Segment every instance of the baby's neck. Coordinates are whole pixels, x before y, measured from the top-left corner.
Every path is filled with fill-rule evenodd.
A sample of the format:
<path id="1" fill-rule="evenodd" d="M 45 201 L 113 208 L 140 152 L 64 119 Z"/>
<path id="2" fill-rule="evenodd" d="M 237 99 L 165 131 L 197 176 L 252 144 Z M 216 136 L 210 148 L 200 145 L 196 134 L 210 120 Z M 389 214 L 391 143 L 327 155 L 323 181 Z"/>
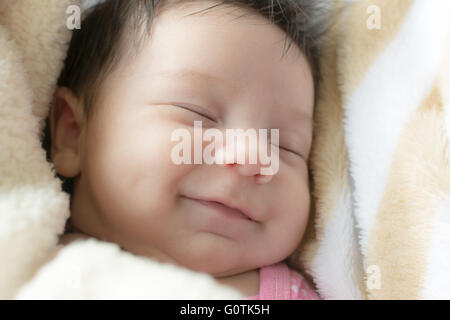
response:
<path id="1" fill-rule="evenodd" d="M 232 287 L 242 293 L 246 297 L 258 295 L 259 291 L 259 271 L 258 269 L 231 276 L 219 278 L 214 279 L 221 284 Z"/>

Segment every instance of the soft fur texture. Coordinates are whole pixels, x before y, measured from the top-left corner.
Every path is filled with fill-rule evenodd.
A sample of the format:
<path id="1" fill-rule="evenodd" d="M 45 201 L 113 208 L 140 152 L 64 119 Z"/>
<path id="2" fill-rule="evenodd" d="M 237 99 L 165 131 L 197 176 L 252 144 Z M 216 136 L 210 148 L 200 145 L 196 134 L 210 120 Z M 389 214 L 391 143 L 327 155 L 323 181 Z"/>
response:
<path id="1" fill-rule="evenodd" d="M 315 113 L 315 133 L 310 165 L 314 181 L 312 216 L 303 242 L 288 261 L 309 276 L 323 299 L 413 299 L 450 298 L 450 178 L 448 144 L 450 129 L 450 61 L 449 21 L 446 16 L 450 9 L 450 2 L 446 0 L 372 0 L 368 1 L 338 1 L 331 5 L 331 28 L 326 38 L 322 62 L 323 80 Z M 63 248 L 55 258 L 51 259 L 69 214 L 69 198 L 61 189 L 61 181 L 55 177 L 53 166 L 46 161 L 40 140 L 51 97 L 65 56 L 71 33 L 66 27 L 67 7 L 77 0 L 0 0 L 0 299 L 7 299 L 237 299 L 244 298 L 236 291 L 220 285 L 210 276 L 123 252 L 117 245 L 92 239 L 74 242 Z M 367 10 L 372 4 L 380 7 L 381 29 L 368 29 L 366 23 L 371 16 Z"/>
<path id="2" fill-rule="evenodd" d="M 326 299 L 450 299 L 450 205 L 450 175 L 448 143 L 449 134 L 450 78 L 449 0 L 374 0 L 368 1 L 340 1 L 335 3 L 333 22 L 326 40 L 322 62 L 324 78 L 316 111 L 316 127 L 311 164 L 315 183 L 314 200 L 316 206 L 314 231 L 298 250 L 301 263 L 309 272 L 314 280 L 322 297 Z M 367 22 L 377 14 L 372 5 L 378 6 L 381 20 L 380 29 L 367 28 Z"/>

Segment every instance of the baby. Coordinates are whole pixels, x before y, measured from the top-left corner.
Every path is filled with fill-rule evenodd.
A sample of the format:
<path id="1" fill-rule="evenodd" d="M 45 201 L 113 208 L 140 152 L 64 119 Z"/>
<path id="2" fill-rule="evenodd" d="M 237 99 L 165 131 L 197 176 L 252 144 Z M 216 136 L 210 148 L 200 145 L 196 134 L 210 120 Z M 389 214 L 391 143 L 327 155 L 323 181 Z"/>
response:
<path id="1" fill-rule="evenodd" d="M 71 215 L 66 232 L 59 240 L 63 245 L 81 237 L 91 237 L 118 244 L 122 250 L 213 275 L 218 282 L 235 288 L 251 299 L 318 299 L 303 277 L 283 262 L 301 242 L 309 217 L 310 202 L 308 162 L 312 139 L 314 98 L 317 75 L 317 31 L 309 20 L 314 0 L 247 1 L 243 0 L 205 1 L 108 0 L 92 8 L 82 23 L 80 30 L 75 30 L 52 103 L 48 121 L 49 156 L 58 175 L 64 179 L 64 189 L 71 194 Z M 279 129 L 278 171 L 270 176 L 261 174 L 262 163 L 227 161 L 210 165 L 205 163 L 177 164 L 173 161 L 173 132 L 183 128 L 194 135 L 194 121 L 201 121 L 203 128 L 214 128 L 222 132 L 229 128 Z"/>

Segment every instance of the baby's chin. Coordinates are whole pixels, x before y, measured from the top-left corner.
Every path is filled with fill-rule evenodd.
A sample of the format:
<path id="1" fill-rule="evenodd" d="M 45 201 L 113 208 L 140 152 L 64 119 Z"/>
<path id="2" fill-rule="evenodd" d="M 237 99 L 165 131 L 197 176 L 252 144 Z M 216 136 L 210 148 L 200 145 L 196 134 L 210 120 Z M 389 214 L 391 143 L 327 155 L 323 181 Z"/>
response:
<path id="1" fill-rule="evenodd" d="M 256 264 L 253 266 L 243 265 L 242 263 L 232 264 L 228 261 L 224 261 L 223 263 L 216 263 L 221 258 L 215 259 L 207 258 L 202 262 L 201 260 L 195 261 L 191 261 L 183 263 L 180 265 L 186 268 L 190 269 L 194 271 L 206 273 L 216 278 L 228 277 L 231 276 L 247 272 L 259 268 Z"/>
<path id="2" fill-rule="evenodd" d="M 254 270 L 256 268 L 251 268 L 239 267 L 234 269 L 228 270 L 226 270 L 222 272 L 214 273 L 208 273 L 212 276 L 216 278 L 222 278 L 232 276 Z"/>

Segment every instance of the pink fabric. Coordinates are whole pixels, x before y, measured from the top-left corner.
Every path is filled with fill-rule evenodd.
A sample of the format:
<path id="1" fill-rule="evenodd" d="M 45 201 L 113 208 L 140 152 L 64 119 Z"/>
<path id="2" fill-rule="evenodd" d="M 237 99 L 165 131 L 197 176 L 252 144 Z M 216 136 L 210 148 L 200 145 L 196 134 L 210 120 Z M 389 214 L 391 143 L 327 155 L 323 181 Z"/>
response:
<path id="1" fill-rule="evenodd" d="M 319 300 L 321 299 L 308 283 L 304 277 L 294 270 L 290 268 L 284 263 L 279 263 L 260 268 L 259 295 L 248 297 L 247 300 Z"/>

